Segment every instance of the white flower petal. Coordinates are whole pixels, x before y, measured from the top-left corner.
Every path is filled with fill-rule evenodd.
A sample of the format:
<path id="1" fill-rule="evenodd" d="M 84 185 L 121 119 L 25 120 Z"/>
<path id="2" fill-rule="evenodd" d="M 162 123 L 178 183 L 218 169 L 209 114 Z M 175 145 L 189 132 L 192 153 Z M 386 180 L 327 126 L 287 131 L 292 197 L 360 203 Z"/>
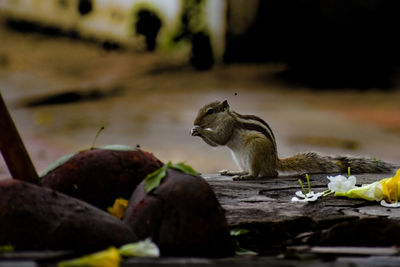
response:
<path id="1" fill-rule="evenodd" d="M 324 194 L 324 192 L 314 193 L 315 192 L 311 192 L 307 194 L 306 193 L 306 197 L 296 198 L 298 197 L 294 197 L 290 200 L 293 202 L 313 202 L 317 200 L 318 198 Z M 301 195 L 297 193 L 300 192 L 302 196 L 304 196 L 305 195 L 301 193 L 301 191 L 298 191 L 296 193 L 296 195 Z"/>
<path id="2" fill-rule="evenodd" d="M 307 196 L 302 193 L 304 192 L 300 191 L 296 191 L 295 194 L 297 196 L 301 198 L 306 198 Z"/>
<path id="3" fill-rule="evenodd" d="M 338 192 L 343 193 L 348 191 L 351 189 L 355 188 L 356 181 L 356 177 L 354 176 L 349 176 L 347 179 L 345 176 L 341 175 L 336 175 L 338 176 L 329 176 L 326 178 L 330 180 L 330 183 L 328 183 L 328 188 L 333 192 Z"/>
<path id="4" fill-rule="evenodd" d="M 398 208 L 400 207 L 400 202 L 394 203 L 388 203 L 384 200 L 383 199 L 380 203 L 380 205 L 385 206 L 383 207 Z"/>
<path id="5" fill-rule="evenodd" d="M 315 193 L 312 191 L 306 194 L 307 199 L 308 198 L 314 197 Z"/>
<path id="6" fill-rule="evenodd" d="M 304 199 L 300 199 L 296 197 L 294 197 L 290 200 L 293 202 L 309 202 L 309 199 L 305 198 Z"/>
<path id="7" fill-rule="evenodd" d="M 296 197 L 292 197 L 291 201 L 294 202 L 300 202 L 300 199 Z"/>
<path id="8" fill-rule="evenodd" d="M 355 187 L 356 181 L 356 177 L 352 175 L 348 177 L 348 181 L 352 183 L 350 184 L 353 184 Z"/>

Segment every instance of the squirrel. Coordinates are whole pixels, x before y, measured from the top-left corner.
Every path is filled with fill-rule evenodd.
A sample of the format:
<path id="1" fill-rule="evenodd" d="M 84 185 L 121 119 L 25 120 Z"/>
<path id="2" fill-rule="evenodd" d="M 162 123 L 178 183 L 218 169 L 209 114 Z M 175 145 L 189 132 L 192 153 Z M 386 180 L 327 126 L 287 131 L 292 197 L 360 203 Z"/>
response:
<path id="1" fill-rule="evenodd" d="M 291 172 L 315 174 L 316 173 L 342 173 L 347 172 L 349 166 L 352 173 L 389 173 L 393 171 L 395 166 L 389 163 L 374 159 L 339 156 L 334 157 L 321 155 L 315 152 L 300 153 L 291 157 L 281 159 L 278 157 L 277 148 L 275 137 L 271 128 L 265 121 L 258 117 L 253 115 L 242 115 L 232 110 L 229 105 L 227 100 L 209 103 L 200 109 L 194 121 L 194 126 L 189 133 L 193 136 L 199 136 L 209 145 L 214 147 L 219 146 L 226 146 L 231 150 L 234 160 L 242 170 L 238 172 L 224 170 L 219 172 L 223 175 L 232 175 L 234 180 L 249 179 L 260 177 L 278 177 L 278 171 L 285 172 Z"/>

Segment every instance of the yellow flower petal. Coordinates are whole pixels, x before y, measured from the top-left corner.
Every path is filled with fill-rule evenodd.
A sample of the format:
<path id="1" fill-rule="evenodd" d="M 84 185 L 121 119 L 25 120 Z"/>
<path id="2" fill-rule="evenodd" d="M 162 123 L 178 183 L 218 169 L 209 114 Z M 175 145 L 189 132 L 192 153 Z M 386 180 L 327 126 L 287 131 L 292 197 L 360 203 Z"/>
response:
<path id="1" fill-rule="evenodd" d="M 399 184 L 400 182 L 400 168 L 395 175 L 394 177 L 388 178 L 382 180 L 382 188 L 384 199 L 384 200 L 388 201 L 392 203 L 395 202 L 395 196 L 396 184 Z"/>
<path id="2" fill-rule="evenodd" d="M 0 248 L 0 253 L 3 252 L 12 252 L 16 249 L 15 248 L 13 245 L 9 244 L 5 245 L 1 245 Z"/>
<path id="3" fill-rule="evenodd" d="M 346 192 L 337 192 L 336 191 L 335 196 L 342 196 L 357 199 L 363 199 L 371 201 L 378 201 L 382 200 L 383 195 L 382 192 L 382 185 L 381 181 L 378 181 L 371 184 L 364 185 L 360 187 L 353 188 Z"/>
<path id="4" fill-rule="evenodd" d="M 124 216 L 126 209 L 128 205 L 128 200 L 121 198 L 119 198 L 115 200 L 113 207 L 110 207 L 107 209 L 109 213 L 120 219 Z"/>
<path id="5" fill-rule="evenodd" d="M 121 259 L 118 249 L 111 247 L 106 250 L 101 251 L 96 253 L 84 256 L 83 257 L 58 263 L 58 267 L 82 267 L 80 266 L 97 267 L 99 266 L 104 267 L 118 267 Z"/>

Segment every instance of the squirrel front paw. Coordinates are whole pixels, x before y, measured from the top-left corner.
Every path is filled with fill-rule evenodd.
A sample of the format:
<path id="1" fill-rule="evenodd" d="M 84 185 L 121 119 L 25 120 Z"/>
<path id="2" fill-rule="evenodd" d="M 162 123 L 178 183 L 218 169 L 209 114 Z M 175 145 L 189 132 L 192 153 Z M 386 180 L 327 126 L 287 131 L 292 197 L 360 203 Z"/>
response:
<path id="1" fill-rule="evenodd" d="M 194 126 L 190 131 L 190 135 L 193 136 L 201 136 L 200 131 L 201 131 L 201 127 L 197 126 Z"/>

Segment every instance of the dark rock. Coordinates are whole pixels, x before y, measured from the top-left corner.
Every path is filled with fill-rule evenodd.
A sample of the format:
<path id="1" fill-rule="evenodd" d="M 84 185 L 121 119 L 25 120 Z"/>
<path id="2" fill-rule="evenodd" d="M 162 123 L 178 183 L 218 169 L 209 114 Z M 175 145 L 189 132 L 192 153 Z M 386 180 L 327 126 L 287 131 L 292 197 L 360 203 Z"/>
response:
<path id="1" fill-rule="evenodd" d="M 17 180 L 8 179 L 0 182 L 0 244 L 11 244 L 18 250 L 39 250 L 43 249 L 58 250 L 69 250 L 83 252 L 100 250 L 112 245 L 118 246 L 138 240 L 131 230 L 124 223 L 107 213 L 82 201 L 48 189 Z"/>
<path id="2" fill-rule="evenodd" d="M 42 177 L 42 185 L 85 201 L 93 205 L 102 209 L 112 206 L 116 198 L 120 197 L 129 199 L 136 187 L 147 175 L 162 166 L 161 162 L 151 154 L 139 149 L 135 149 L 128 151 L 123 151 L 103 149 L 95 149 L 83 151 L 75 155 L 66 162 L 48 173 Z"/>
<path id="3" fill-rule="evenodd" d="M 221 257 L 233 254 L 233 247 L 223 210 L 217 200 L 214 193 L 206 181 L 201 177 L 185 174 L 176 170 L 169 169 L 166 176 L 158 187 L 149 193 L 145 192 L 144 181 L 137 187 L 130 200 L 129 205 L 124 220 L 133 230 L 139 238 L 151 237 L 154 242 L 157 243 L 163 256 L 182 256 Z"/>
<path id="4" fill-rule="evenodd" d="M 365 218 L 343 222 L 335 225 L 324 231 L 315 233 L 309 242 L 324 246 L 356 246 L 367 247 L 400 246 L 400 221 L 392 220 L 385 218 L 371 218 Z"/>

